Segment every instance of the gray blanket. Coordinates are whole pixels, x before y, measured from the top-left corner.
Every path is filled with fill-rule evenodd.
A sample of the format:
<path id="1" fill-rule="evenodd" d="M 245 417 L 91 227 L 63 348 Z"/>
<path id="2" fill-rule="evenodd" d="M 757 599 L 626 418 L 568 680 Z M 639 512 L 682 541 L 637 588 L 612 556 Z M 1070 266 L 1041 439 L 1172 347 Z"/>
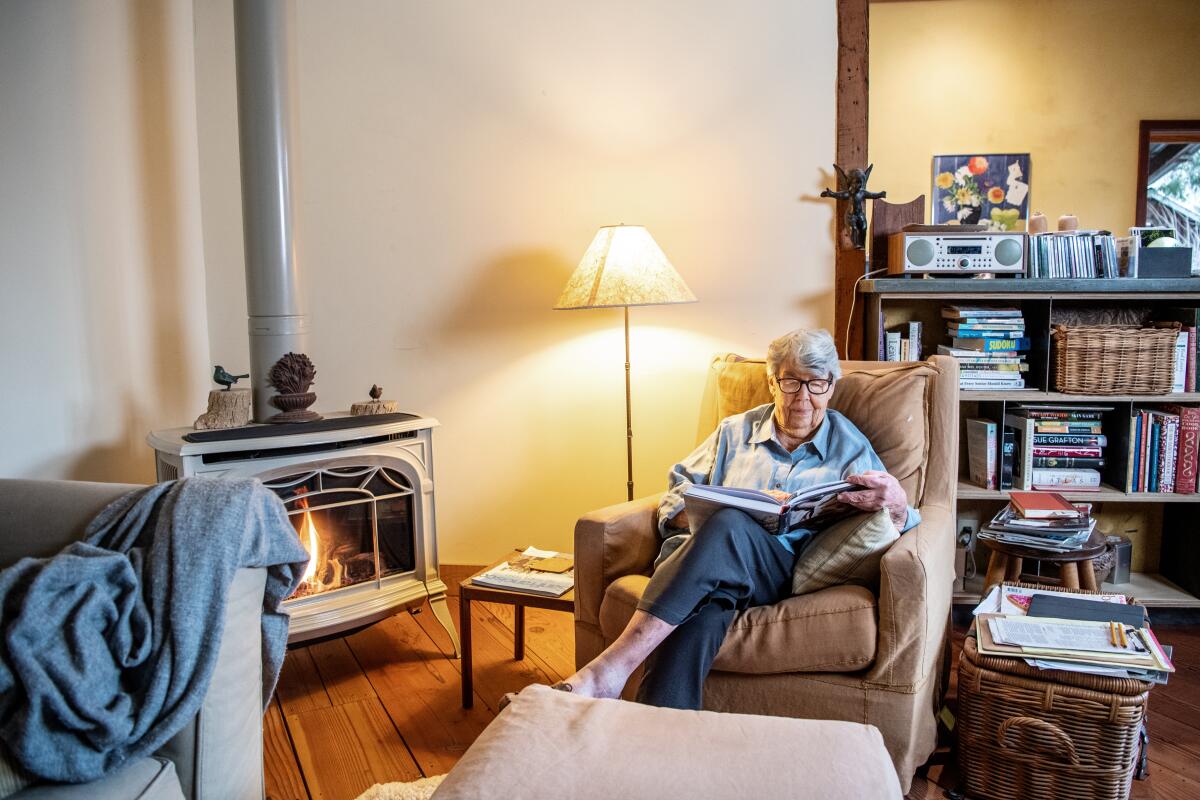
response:
<path id="1" fill-rule="evenodd" d="M 301 578 L 307 557 L 279 499 L 256 479 L 193 478 L 142 488 L 118 499 L 91 521 L 83 542 L 73 543 L 51 559 L 24 559 L 0 573 L 0 606 L 3 628 L 0 644 L 0 735 L 22 767 L 45 780 L 87 782 L 158 749 L 197 713 L 212 676 L 223 632 L 227 591 L 238 567 L 265 567 L 268 571 L 262 618 L 263 701 L 270 699 L 285 653 L 289 618 L 280 606 Z"/>

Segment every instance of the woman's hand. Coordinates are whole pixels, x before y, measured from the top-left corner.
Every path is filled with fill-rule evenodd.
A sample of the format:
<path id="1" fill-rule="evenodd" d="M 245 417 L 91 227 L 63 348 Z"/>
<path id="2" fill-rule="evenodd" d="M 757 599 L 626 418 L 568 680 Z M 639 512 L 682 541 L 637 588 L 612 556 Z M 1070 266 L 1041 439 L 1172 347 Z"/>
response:
<path id="1" fill-rule="evenodd" d="M 899 531 L 907 521 L 907 496 L 896 479 L 885 471 L 867 470 L 859 474 L 844 477 L 845 481 L 865 487 L 861 490 L 844 492 L 837 497 L 841 502 L 866 511 L 875 511 L 885 508 L 889 511 L 892 521 Z"/>

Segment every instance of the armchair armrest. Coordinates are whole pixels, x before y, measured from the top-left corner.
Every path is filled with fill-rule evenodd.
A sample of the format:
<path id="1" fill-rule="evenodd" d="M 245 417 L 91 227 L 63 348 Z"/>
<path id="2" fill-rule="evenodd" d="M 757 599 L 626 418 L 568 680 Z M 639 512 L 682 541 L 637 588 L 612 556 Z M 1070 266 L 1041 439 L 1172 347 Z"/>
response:
<path id="1" fill-rule="evenodd" d="M 904 691 L 914 691 L 937 666 L 945 639 L 954 583 L 954 517 L 951 509 L 938 505 L 926 505 L 919 508 L 923 522 L 904 534 L 882 559 L 879 604 L 879 640 L 874 665 L 865 677 L 868 683 Z"/>
<path id="2" fill-rule="evenodd" d="M 582 622 L 598 632 L 600 607 L 607 586 L 624 575 L 648 573 L 661 546 L 657 528 L 657 510 L 661 493 L 587 513 L 577 521 L 574 535 L 576 590 L 575 614 L 577 625 Z"/>

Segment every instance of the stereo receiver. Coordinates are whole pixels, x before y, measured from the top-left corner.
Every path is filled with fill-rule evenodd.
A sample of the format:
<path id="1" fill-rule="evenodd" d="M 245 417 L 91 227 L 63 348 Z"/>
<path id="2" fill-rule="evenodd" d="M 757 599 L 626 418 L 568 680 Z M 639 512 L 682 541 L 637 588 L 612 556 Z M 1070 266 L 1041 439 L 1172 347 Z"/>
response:
<path id="1" fill-rule="evenodd" d="M 1025 234 L 1006 232 L 915 232 L 903 231 L 889 236 L 888 272 L 895 275 L 916 274 L 973 274 L 986 273 L 1025 274 Z"/>

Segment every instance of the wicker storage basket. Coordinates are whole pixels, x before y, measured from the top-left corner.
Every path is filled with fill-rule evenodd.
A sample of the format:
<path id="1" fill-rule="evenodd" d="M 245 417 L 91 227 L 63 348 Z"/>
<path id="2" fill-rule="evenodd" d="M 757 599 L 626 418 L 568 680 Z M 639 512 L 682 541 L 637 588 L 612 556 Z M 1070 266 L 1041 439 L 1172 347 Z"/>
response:
<path id="1" fill-rule="evenodd" d="M 1055 384 L 1058 392 L 1085 394 L 1165 394 L 1171 390 L 1175 359 L 1175 346 L 1181 326 L 1176 322 L 1164 327 L 1148 328 L 1129 325 L 1069 326 L 1055 324 L 1053 333 Z"/>
<path id="2" fill-rule="evenodd" d="M 1026 665 L 1022 659 L 978 655 L 974 631 L 966 638 L 958 666 L 958 757 L 967 796 L 980 800 L 1125 800 L 1128 796 L 1139 753 L 1139 732 L 1144 719 L 1150 683 L 1061 671 L 1043 671 Z"/>

